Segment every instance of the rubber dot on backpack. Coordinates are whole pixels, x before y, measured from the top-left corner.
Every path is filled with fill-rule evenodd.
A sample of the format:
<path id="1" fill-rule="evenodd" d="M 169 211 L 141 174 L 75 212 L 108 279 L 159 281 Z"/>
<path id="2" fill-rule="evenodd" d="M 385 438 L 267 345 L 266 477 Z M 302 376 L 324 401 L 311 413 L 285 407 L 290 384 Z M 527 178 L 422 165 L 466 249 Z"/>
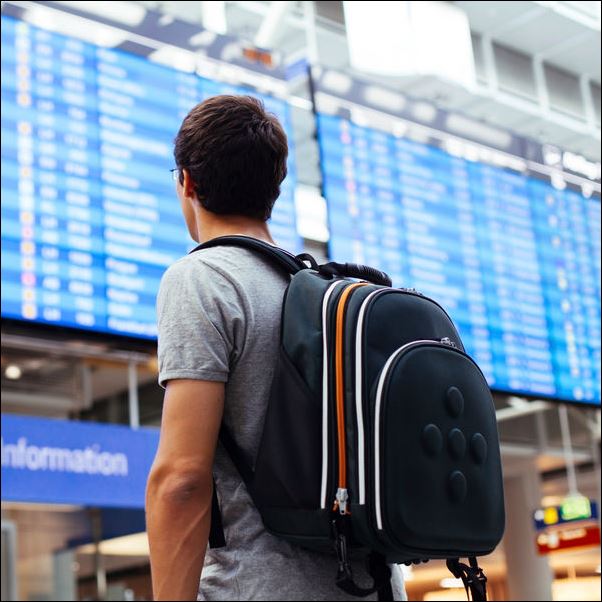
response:
<path id="1" fill-rule="evenodd" d="M 458 428 L 454 428 L 449 432 L 448 437 L 448 445 L 449 451 L 451 455 L 454 459 L 459 460 L 463 458 L 466 452 L 466 440 L 464 435 L 462 431 Z"/>
<path id="2" fill-rule="evenodd" d="M 458 503 L 464 501 L 467 491 L 467 483 L 465 475 L 460 471 L 453 471 L 448 478 L 448 489 L 450 497 L 453 501 Z"/>
<path id="3" fill-rule="evenodd" d="M 427 454 L 431 456 L 436 456 L 441 452 L 443 445 L 443 437 L 440 429 L 434 424 L 429 424 L 424 427 L 422 434 L 422 445 Z"/>
<path id="4" fill-rule="evenodd" d="M 450 415 L 455 418 L 459 417 L 464 411 L 464 397 L 461 391 L 457 387 L 453 386 L 449 387 L 446 393 L 446 398 L 445 402 L 447 410 Z"/>
<path id="5" fill-rule="evenodd" d="M 487 442 L 484 436 L 480 433 L 475 433 L 472 437 L 470 443 L 470 451 L 471 455 L 476 463 L 481 464 L 485 462 L 487 455 L 487 448 L 488 450 Z"/>

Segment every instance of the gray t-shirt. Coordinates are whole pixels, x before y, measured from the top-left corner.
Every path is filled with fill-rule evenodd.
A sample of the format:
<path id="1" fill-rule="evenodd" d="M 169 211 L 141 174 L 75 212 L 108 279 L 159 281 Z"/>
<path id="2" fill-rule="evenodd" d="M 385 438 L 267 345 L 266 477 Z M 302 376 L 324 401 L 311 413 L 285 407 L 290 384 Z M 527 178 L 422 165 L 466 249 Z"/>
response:
<path id="1" fill-rule="evenodd" d="M 268 261 L 245 249 L 221 247 L 203 250 L 184 257 L 171 266 L 163 276 L 157 301 L 158 327 L 159 383 L 180 378 L 225 382 L 224 421 L 252 466 L 258 450 L 278 350 L 282 299 L 289 278 L 273 267 Z M 346 600 L 351 598 L 335 586 L 336 562 L 334 557 L 311 552 L 290 544 L 267 533 L 236 469 L 219 444 L 214 467 L 227 547 L 214 550 L 207 549 L 198 600 Z M 406 600 L 400 567 L 393 566 L 395 599 Z M 354 570 L 359 582 L 366 586 L 369 582 L 362 563 L 355 563 Z"/>

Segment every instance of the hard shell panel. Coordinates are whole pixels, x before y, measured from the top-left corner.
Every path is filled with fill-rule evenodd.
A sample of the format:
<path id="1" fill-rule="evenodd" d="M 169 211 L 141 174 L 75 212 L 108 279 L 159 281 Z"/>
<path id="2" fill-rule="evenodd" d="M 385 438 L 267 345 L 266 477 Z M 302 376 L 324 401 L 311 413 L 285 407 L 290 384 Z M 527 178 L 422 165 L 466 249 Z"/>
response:
<path id="1" fill-rule="evenodd" d="M 369 391 L 384 364 L 392 353 L 401 346 L 414 340 L 449 338 L 460 350 L 464 349 L 461 339 L 453 323 L 445 311 L 435 302 L 426 297 L 393 289 L 376 296 L 367 311 L 365 325 L 365 367 L 364 378 Z"/>
<path id="2" fill-rule="evenodd" d="M 425 556 L 485 554 L 493 550 L 503 536 L 504 524 L 503 485 L 499 445 L 494 406 L 488 386 L 481 372 L 468 356 L 456 350 L 439 345 L 425 344 L 408 349 L 392 364 L 389 378 L 383 390 L 380 415 L 382 438 L 381 465 L 382 521 L 388 535 L 402 550 L 404 546 L 425 550 Z"/>
<path id="3" fill-rule="evenodd" d="M 349 437 L 350 443 L 348 464 L 350 468 L 349 488 L 355 531 L 363 543 L 378 549 L 381 544 L 390 547 L 390 542 L 382 542 L 375 532 L 375 526 L 372 521 L 374 515 L 369 494 L 373 480 L 373 429 L 369 426 L 375 421 L 370 401 L 371 392 L 375 387 L 376 381 L 387 359 L 402 345 L 418 339 L 440 339 L 446 337 L 463 349 L 457 330 L 444 310 L 434 301 L 417 293 L 398 289 L 370 287 L 363 299 L 363 307 L 350 314 L 347 326 L 347 353 L 354 358 L 353 363 L 348 363 L 347 367 L 350 378 L 346 380 L 350 388 L 347 392 L 347 407 L 354 408 L 359 405 L 362 409 L 361 423 L 363 427 L 363 436 Z M 359 429 L 358 410 L 348 412 L 348 429 Z M 358 512 L 358 504 L 369 505 L 369 512 Z M 358 336 L 361 343 L 359 357 L 356 343 Z M 363 325 L 358 323 L 363 311 Z"/>

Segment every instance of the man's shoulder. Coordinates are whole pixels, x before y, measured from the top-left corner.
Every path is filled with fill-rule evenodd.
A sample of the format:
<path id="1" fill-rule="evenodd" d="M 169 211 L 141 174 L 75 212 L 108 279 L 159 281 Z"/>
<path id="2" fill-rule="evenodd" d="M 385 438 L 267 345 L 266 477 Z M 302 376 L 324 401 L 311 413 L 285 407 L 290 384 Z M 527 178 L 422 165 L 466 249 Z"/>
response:
<path id="1" fill-rule="evenodd" d="M 164 273 L 161 284 L 162 289 L 180 285 L 184 282 L 190 283 L 210 280 L 216 284 L 229 285 L 238 288 L 245 288 L 255 281 L 261 281 L 265 286 L 271 283 L 279 287 L 287 283 L 283 274 L 270 261 L 247 249 L 235 247 L 213 247 L 200 250 L 182 257 L 171 265 Z"/>
<path id="2" fill-rule="evenodd" d="M 214 247 L 196 251 L 182 257 L 169 266 L 164 275 L 164 279 L 184 277 L 195 273 L 211 271 L 222 273 L 230 264 L 236 265 L 241 261 L 246 261 L 253 258 L 245 257 L 245 250 L 241 249 L 221 247 Z"/>

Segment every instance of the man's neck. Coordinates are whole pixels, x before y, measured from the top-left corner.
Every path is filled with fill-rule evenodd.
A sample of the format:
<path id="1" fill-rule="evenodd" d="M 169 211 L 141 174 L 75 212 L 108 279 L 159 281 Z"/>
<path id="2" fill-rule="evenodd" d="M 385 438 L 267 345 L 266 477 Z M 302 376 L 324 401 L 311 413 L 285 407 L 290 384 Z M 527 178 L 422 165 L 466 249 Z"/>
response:
<path id="1" fill-rule="evenodd" d="M 258 239 L 275 245 L 266 222 L 256 219 L 243 216 L 224 216 L 211 213 L 205 210 L 201 209 L 197 217 L 197 230 L 199 241 L 202 243 L 220 236 L 233 235 L 243 235 Z"/>

